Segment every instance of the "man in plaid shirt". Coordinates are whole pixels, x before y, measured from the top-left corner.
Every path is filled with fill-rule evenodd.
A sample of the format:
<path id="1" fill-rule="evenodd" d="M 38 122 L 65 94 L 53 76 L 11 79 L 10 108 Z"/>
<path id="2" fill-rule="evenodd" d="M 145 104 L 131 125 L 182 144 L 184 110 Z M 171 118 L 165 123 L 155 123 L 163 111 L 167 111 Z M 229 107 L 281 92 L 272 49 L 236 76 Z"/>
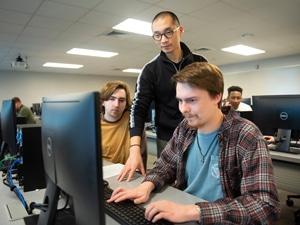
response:
<path id="1" fill-rule="evenodd" d="M 206 200 L 208 202 L 201 202 L 190 205 L 179 204 L 168 201 L 158 201 L 150 203 L 145 212 L 145 217 L 153 222 L 163 218 L 175 223 L 190 221 L 197 221 L 203 224 L 272 224 L 278 219 L 280 212 L 280 205 L 273 172 L 272 162 L 267 145 L 259 129 L 253 123 L 238 116 L 233 109 L 223 113 L 221 109 L 222 96 L 224 89 L 224 82 L 222 73 L 219 68 L 209 63 L 192 63 L 172 77 L 176 84 L 176 96 L 179 102 L 179 109 L 185 118 L 178 126 L 174 132 L 172 137 L 163 151 L 154 168 L 148 172 L 143 182 L 137 187 L 130 189 L 120 187 L 115 190 L 109 201 L 121 201 L 127 199 L 131 199 L 137 204 L 147 201 L 152 191 L 160 191 L 164 185 L 173 185 L 177 188 Z"/>

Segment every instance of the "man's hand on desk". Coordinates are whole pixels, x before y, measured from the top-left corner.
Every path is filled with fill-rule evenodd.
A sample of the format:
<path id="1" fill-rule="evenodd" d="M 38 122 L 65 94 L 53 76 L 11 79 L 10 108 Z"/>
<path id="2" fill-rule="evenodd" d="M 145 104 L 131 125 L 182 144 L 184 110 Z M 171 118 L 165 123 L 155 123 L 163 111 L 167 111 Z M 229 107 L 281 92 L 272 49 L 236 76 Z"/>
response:
<path id="1" fill-rule="evenodd" d="M 135 147 L 138 149 L 132 148 L 130 149 L 130 153 L 129 157 L 126 162 L 123 168 L 117 178 L 118 181 L 123 181 L 123 180 L 128 174 L 127 181 L 130 181 L 132 178 L 137 169 L 138 169 L 144 177 L 146 174 L 145 169 L 143 163 L 142 157 L 141 156 L 139 147 Z"/>

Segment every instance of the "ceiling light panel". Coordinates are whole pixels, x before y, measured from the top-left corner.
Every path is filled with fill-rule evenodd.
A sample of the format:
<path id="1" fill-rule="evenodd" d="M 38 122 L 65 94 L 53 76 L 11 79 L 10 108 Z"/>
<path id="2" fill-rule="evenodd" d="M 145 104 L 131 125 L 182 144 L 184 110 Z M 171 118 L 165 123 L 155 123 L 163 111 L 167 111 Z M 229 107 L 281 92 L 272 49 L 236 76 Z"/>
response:
<path id="1" fill-rule="evenodd" d="M 129 18 L 117 25 L 113 27 L 113 29 L 118 30 L 134 33 L 150 36 L 152 36 L 151 23 L 139 20 L 137 20 Z"/>
<path id="2" fill-rule="evenodd" d="M 127 68 L 129 69 L 125 69 L 121 71 L 123 72 L 132 73 L 140 73 L 141 71 L 141 69 Z"/>
<path id="3" fill-rule="evenodd" d="M 83 67 L 83 65 L 77 64 L 70 64 L 60 63 L 48 62 L 42 65 L 45 67 L 49 67 L 62 68 L 74 69 L 78 69 Z"/>
<path id="4" fill-rule="evenodd" d="M 109 58 L 118 55 L 118 53 L 113 52 L 101 51 L 88 49 L 74 48 L 68 51 L 67 50 L 67 54 L 83 55 L 86 56 L 100 57 Z"/>
<path id="5" fill-rule="evenodd" d="M 263 50 L 258 49 L 254 48 L 244 45 L 237 45 L 229 47 L 225 48 L 223 48 L 220 50 L 228 52 L 242 55 L 246 56 L 258 54 L 265 53 L 265 51 Z"/>

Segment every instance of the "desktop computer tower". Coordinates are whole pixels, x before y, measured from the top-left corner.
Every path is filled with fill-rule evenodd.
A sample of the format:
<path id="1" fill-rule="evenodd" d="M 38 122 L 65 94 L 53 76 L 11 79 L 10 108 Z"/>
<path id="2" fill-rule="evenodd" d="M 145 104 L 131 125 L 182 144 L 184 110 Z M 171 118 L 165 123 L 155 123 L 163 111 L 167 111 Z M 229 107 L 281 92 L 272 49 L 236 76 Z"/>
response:
<path id="1" fill-rule="evenodd" d="M 19 150 L 20 156 L 22 160 L 22 163 L 18 165 L 18 171 L 19 185 L 23 187 L 24 192 L 45 188 L 46 186 L 46 182 L 45 178 L 43 158 L 42 154 L 41 133 L 41 125 L 33 124 L 24 124 L 20 125 L 17 125 L 17 139 L 19 146 Z"/>

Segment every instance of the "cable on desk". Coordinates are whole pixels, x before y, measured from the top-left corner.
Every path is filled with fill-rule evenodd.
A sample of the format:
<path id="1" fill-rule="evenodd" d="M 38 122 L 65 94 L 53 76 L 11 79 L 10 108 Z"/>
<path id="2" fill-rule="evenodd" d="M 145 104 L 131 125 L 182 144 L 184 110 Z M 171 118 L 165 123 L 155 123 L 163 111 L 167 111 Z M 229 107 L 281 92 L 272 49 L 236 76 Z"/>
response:
<path id="1" fill-rule="evenodd" d="M 33 209 L 38 209 L 43 211 L 47 211 L 48 207 L 48 204 L 43 204 L 39 203 L 31 202 L 29 206 L 30 206 L 30 214 L 32 214 Z"/>
<path id="2" fill-rule="evenodd" d="M 0 171 L 6 172 L 3 174 L 7 174 L 5 173 L 7 172 L 9 167 L 8 165 L 4 165 L 4 162 L 9 161 L 10 161 L 9 166 L 11 163 L 11 161 L 16 159 L 17 155 L 13 155 L 15 156 L 10 156 L 5 158 L 0 161 Z"/>
<path id="3" fill-rule="evenodd" d="M 18 164 L 22 163 L 22 160 L 18 159 L 15 159 L 11 164 L 9 168 L 9 170 L 7 174 L 5 179 L 3 181 L 4 184 L 9 187 L 11 191 L 15 192 L 15 193 L 22 203 L 26 211 L 29 212 L 29 208 L 23 196 L 19 190 L 15 185 L 13 179 L 14 179 L 13 174 L 13 170 L 15 165 Z M 5 182 L 6 180 L 6 184 Z"/>
<path id="4" fill-rule="evenodd" d="M 27 212 L 28 212 L 28 206 L 23 196 L 17 187 L 14 185 L 12 173 L 14 166 L 14 165 L 18 163 L 19 164 L 23 162 L 19 159 L 18 159 L 14 161 L 13 162 L 10 167 L 9 173 L 9 177 L 11 188 L 11 190 L 15 192 L 17 196 L 21 201 L 23 205 Z"/>
<path id="5" fill-rule="evenodd" d="M 36 209 L 44 211 L 47 211 L 48 207 L 48 204 L 38 203 L 32 202 L 29 204 L 29 208 L 28 213 L 31 214 L 32 214 L 33 210 Z M 61 196 L 62 194 L 66 196 L 65 199 L 66 199 L 65 204 L 62 208 L 56 210 L 58 211 L 62 211 L 66 209 L 69 203 L 69 195 L 65 194 L 62 190 L 61 192 L 62 192 Z"/>
<path id="6" fill-rule="evenodd" d="M 61 192 L 61 196 L 64 195 L 65 195 L 66 201 L 65 199 L 65 204 L 62 208 L 58 209 L 58 211 L 62 211 L 66 209 L 69 203 L 69 200 L 70 196 L 64 192 L 62 190 Z"/>
<path id="7" fill-rule="evenodd" d="M 0 166 L 5 161 L 11 160 L 10 166 L 6 166 L 10 168 L 9 169 L 4 180 L 3 179 L 3 184 L 9 187 L 11 191 L 14 191 L 18 198 L 19 198 L 28 214 L 32 214 L 33 209 L 37 209 L 41 210 L 46 211 L 48 207 L 48 204 L 46 204 L 31 202 L 29 208 L 23 196 L 17 187 L 14 183 L 13 179 L 15 179 L 13 176 L 13 171 L 16 164 L 21 164 L 23 160 L 19 159 L 15 159 L 19 156 L 15 155 L 16 156 L 7 157 L 4 159 L 0 161 Z M 69 203 L 69 195 L 65 194 L 65 198 L 66 200 L 65 204 L 61 209 L 57 209 L 57 211 L 61 211 L 67 208 L 67 207 Z"/>

